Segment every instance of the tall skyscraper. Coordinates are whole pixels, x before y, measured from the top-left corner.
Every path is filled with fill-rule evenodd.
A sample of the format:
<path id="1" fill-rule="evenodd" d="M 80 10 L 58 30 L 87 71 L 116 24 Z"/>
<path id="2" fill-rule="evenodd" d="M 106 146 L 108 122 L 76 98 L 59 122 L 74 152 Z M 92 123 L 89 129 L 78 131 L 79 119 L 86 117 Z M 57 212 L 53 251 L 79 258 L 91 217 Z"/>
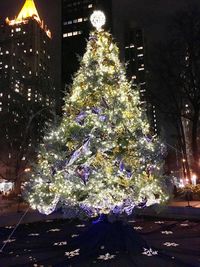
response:
<path id="1" fill-rule="evenodd" d="M 145 53 L 144 44 L 143 33 L 142 29 L 138 28 L 129 28 L 126 30 L 125 37 L 125 62 L 127 62 L 127 70 L 128 78 L 132 80 L 133 84 L 136 84 L 140 86 L 140 94 L 141 102 L 142 104 L 146 104 L 146 83 L 145 70 L 146 72 L 145 65 Z"/>
<path id="2" fill-rule="evenodd" d="M 156 108 L 152 101 L 149 97 L 147 85 L 146 68 L 146 52 L 145 45 L 144 34 L 142 29 L 137 27 L 127 27 L 125 32 L 124 43 L 124 59 L 127 64 L 127 74 L 133 85 L 139 86 L 140 98 L 142 107 L 146 110 L 148 118 L 154 134 L 158 134 L 158 123 L 157 114 Z"/>
<path id="3" fill-rule="evenodd" d="M 6 164 L 10 166 L 13 164 L 19 165 L 12 168 L 24 169 L 20 165 L 21 159 L 25 163 L 28 158 L 41 137 L 41 133 L 45 122 L 49 116 L 49 110 L 54 106 L 54 89 L 50 72 L 50 65 L 51 57 L 49 52 L 49 48 L 51 41 L 51 33 L 47 28 L 39 15 L 33 0 L 26 0 L 21 10 L 16 18 L 12 20 L 8 19 L 0 26 L 0 122 L 2 131 L 0 136 L 1 144 L 0 164 L 7 162 L 4 166 L 6 170 Z"/>
<path id="4" fill-rule="evenodd" d="M 94 9 L 101 9 L 105 12 L 107 20 L 106 26 L 108 30 L 112 28 L 111 16 L 112 18 L 111 5 L 112 0 L 63 0 L 62 3 L 62 57 L 62 79 L 63 87 L 70 84 L 73 75 L 78 69 L 79 65 L 79 61 L 78 56 L 83 56 L 86 48 L 86 41 L 89 36 L 89 32 L 93 29 L 89 19 Z"/>

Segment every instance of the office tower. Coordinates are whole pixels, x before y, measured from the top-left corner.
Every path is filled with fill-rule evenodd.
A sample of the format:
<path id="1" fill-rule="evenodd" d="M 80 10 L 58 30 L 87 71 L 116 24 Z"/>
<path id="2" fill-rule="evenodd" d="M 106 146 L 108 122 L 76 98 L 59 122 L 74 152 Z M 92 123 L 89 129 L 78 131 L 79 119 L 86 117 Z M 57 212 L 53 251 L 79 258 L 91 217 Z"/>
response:
<path id="1" fill-rule="evenodd" d="M 81 57 L 85 51 L 86 47 L 86 41 L 89 37 L 89 33 L 93 28 L 91 24 L 89 19 L 94 9 L 99 9 L 103 10 L 106 15 L 107 22 L 106 25 L 107 30 L 112 28 L 111 19 L 111 0 L 98 0 L 100 1 L 92 0 L 63 0 L 62 5 L 62 67 L 62 83 L 64 88 L 71 83 L 72 77 L 79 67 L 79 61 L 78 57 Z"/>
<path id="2" fill-rule="evenodd" d="M 146 52 L 145 47 L 144 34 L 142 29 L 137 27 L 127 27 L 125 32 L 124 43 L 124 48 L 125 52 L 124 55 L 124 59 L 127 64 L 127 74 L 129 78 L 132 82 L 133 86 L 135 85 L 139 86 L 141 106 L 146 110 L 149 121 L 152 128 L 152 132 L 157 135 L 158 131 L 158 126 L 157 111 L 155 106 L 152 101 L 149 97 L 147 90 L 146 66 Z"/>
<path id="3" fill-rule="evenodd" d="M 0 26 L 0 106 L 1 142 L 1 158 L 3 158 L 4 168 L 8 165 L 10 170 L 11 163 L 18 166 L 12 167 L 18 169 L 23 170 L 20 162 L 24 161 L 24 167 L 26 161 L 30 160 L 30 156 L 39 142 L 41 138 L 45 122 L 49 118 L 50 110 L 54 104 L 54 89 L 50 72 L 50 66 L 51 58 L 49 52 L 49 48 L 51 41 L 51 33 L 47 28 L 39 15 L 33 0 L 26 0 L 21 10 L 16 18 L 12 20 L 8 19 Z"/>

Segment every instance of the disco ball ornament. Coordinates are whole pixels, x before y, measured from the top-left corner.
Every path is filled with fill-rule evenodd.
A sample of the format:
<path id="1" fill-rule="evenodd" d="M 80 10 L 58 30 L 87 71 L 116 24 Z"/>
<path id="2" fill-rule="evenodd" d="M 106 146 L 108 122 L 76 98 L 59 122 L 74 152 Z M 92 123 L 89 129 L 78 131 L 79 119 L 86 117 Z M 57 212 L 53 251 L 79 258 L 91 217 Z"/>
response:
<path id="1" fill-rule="evenodd" d="M 106 18 L 103 12 L 99 10 L 95 10 L 97 11 L 94 11 L 90 17 L 90 20 L 93 26 L 98 30 L 100 30 L 101 29 L 104 24 L 105 26 Z"/>

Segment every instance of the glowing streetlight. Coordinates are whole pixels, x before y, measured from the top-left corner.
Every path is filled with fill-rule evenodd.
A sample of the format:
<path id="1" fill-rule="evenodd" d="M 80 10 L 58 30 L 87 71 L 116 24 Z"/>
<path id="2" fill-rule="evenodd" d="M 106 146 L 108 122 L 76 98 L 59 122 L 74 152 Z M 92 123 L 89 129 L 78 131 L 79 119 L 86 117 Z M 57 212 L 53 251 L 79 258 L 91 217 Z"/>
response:
<path id="1" fill-rule="evenodd" d="M 192 184 L 196 186 L 196 182 L 197 178 L 196 174 L 193 174 L 191 177 Z"/>
<path id="2" fill-rule="evenodd" d="M 102 27 L 104 24 L 105 26 L 106 18 L 103 12 L 99 10 L 95 10 L 97 11 L 94 11 L 90 17 L 90 20 L 93 26 L 99 31 Z"/>

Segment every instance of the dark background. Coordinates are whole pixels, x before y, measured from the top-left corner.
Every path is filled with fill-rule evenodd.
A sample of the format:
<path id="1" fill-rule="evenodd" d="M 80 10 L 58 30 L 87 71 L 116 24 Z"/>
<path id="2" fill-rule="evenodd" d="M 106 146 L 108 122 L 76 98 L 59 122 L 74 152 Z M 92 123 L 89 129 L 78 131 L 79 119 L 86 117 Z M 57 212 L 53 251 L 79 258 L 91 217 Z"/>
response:
<path id="1" fill-rule="evenodd" d="M 200 7 L 200 0 L 126 0 L 113 0 L 113 17 L 115 36 L 117 39 L 118 43 L 123 43 L 123 33 L 126 29 L 126 25 L 130 25 L 142 27 L 144 30 L 145 38 L 149 46 L 158 41 L 165 41 L 168 32 L 167 27 L 171 20 L 170 17 L 183 8 L 184 8 L 191 4 L 195 4 Z M 40 18 L 44 20 L 45 23 L 51 31 L 53 36 L 52 43 L 53 73 L 53 75 L 56 81 L 57 88 L 60 88 L 61 58 L 61 0 L 35 0 L 36 7 L 38 11 Z M 20 11 L 25 1 L 26 0 L 0 0 L 0 16 L 1 20 L 5 20 L 5 18 L 14 19 Z"/>

